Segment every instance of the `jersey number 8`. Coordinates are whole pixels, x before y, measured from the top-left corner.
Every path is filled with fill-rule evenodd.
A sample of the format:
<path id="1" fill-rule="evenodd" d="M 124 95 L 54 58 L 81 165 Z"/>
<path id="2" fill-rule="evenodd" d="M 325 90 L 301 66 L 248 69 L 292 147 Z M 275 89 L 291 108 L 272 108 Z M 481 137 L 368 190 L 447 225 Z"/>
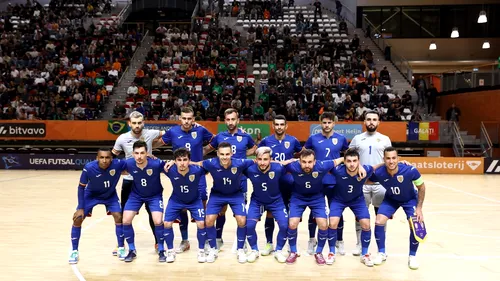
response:
<path id="1" fill-rule="evenodd" d="M 147 180 L 145 179 L 141 179 L 141 185 L 145 187 L 147 186 Z"/>

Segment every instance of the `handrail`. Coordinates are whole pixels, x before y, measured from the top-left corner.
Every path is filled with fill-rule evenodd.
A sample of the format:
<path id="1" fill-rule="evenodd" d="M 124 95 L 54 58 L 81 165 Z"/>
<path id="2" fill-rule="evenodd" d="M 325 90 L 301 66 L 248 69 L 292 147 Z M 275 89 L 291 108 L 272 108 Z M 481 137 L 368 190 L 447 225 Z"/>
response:
<path id="1" fill-rule="evenodd" d="M 456 155 L 456 156 L 460 157 L 464 157 L 464 144 L 457 125 L 455 121 L 454 123 L 453 121 L 452 130 L 455 136 L 453 142 L 453 148 Z M 457 146 L 458 143 L 458 148 Z"/>
<path id="2" fill-rule="evenodd" d="M 488 144 L 490 147 L 494 145 L 493 144 L 489 135 L 484 124 L 484 122 L 481 122 L 481 130 L 484 131 L 485 136 Z"/>
<path id="3" fill-rule="evenodd" d="M 488 147 L 485 149 L 484 153 L 488 155 L 486 156 L 492 157 L 493 149 L 492 151 L 493 145 L 493 144 L 490 137 L 488 132 L 484 124 L 484 122 L 481 122 L 481 140 L 484 138 L 486 141 Z"/>

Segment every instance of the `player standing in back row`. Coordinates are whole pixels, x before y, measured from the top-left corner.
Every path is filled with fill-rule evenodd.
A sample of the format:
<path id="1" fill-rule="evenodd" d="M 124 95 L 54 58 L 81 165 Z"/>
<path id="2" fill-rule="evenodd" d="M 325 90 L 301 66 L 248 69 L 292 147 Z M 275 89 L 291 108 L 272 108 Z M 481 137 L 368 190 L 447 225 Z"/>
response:
<path id="1" fill-rule="evenodd" d="M 388 136 L 382 134 L 377 131 L 380 121 L 380 115 L 374 111 L 370 111 L 365 114 L 364 124 L 365 122 L 366 131 L 355 136 L 350 143 L 349 148 L 355 148 L 359 152 L 360 158 L 360 164 L 373 166 L 384 162 L 384 149 L 392 146 L 391 141 Z M 367 184 L 363 186 L 363 191 L 366 203 L 369 208 L 370 203 L 374 206 L 375 212 L 378 215 L 378 210 L 384 198 L 386 191 L 384 187 L 377 182 L 372 183 L 374 184 Z M 361 254 L 361 227 L 358 221 L 356 223 L 357 243 L 355 251 L 353 249 L 353 255 L 358 256 Z"/>

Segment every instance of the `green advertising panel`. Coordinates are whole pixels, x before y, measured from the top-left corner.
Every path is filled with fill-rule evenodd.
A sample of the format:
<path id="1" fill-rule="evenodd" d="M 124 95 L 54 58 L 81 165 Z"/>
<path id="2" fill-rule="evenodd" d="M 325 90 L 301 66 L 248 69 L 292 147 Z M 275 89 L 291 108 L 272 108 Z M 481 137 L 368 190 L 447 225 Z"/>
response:
<path id="1" fill-rule="evenodd" d="M 269 124 L 255 123 L 246 123 L 244 124 L 239 124 L 238 128 L 242 129 L 252 136 L 252 138 L 256 139 L 257 138 L 257 134 L 260 133 L 262 139 L 263 138 L 269 135 L 270 135 L 270 128 Z M 227 126 L 224 124 L 218 124 L 218 133 L 222 132 L 227 130 Z"/>

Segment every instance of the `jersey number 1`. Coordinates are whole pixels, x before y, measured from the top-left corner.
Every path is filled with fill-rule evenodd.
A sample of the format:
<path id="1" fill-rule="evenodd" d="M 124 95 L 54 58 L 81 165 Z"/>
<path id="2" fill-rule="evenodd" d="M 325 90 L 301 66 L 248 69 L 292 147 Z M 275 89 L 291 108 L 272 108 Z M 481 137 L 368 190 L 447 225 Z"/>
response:
<path id="1" fill-rule="evenodd" d="M 371 155 L 372 150 L 372 146 L 369 146 L 369 155 Z"/>

